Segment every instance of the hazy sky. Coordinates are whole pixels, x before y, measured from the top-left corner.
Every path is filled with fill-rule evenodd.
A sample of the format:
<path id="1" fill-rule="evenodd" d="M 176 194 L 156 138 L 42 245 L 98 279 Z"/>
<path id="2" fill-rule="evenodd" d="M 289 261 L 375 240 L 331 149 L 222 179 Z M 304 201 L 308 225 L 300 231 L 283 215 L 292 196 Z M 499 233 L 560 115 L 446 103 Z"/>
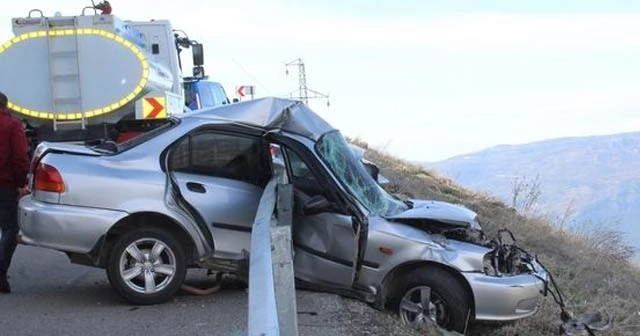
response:
<path id="1" fill-rule="evenodd" d="M 324 101 L 314 101 L 309 105 L 346 135 L 357 136 L 404 158 L 423 161 L 434 161 L 500 144 L 513 144 L 558 137 L 640 131 L 640 1 L 556 0 L 513 1 L 363 0 L 286 1 L 282 0 L 204 1 L 174 0 L 138 1 L 111 0 L 115 14 L 129 20 L 170 19 L 176 29 L 183 29 L 193 38 L 205 44 L 206 68 L 211 78 L 222 83 L 233 98 L 235 85 L 256 84 L 258 96 L 273 95 L 284 96 L 297 88 L 297 73 L 294 68 L 286 77 L 284 63 L 300 56 L 307 64 L 308 87 L 331 95 L 329 109 Z M 12 36 L 10 17 L 25 16 L 29 8 L 42 8 L 48 16 L 58 10 L 67 15 L 77 15 L 87 1 L 63 0 L 26 0 L 0 4 L 0 38 L 5 41 Z"/>

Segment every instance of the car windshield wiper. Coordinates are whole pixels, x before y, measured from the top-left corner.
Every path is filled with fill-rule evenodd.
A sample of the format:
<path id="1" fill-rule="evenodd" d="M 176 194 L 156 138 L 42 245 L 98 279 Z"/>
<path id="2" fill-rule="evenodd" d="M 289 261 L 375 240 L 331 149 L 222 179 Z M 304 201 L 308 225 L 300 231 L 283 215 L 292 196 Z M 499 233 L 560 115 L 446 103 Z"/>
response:
<path id="1" fill-rule="evenodd" d="M 387 193 L 390 195 L 395 199 L 401 202 L 407 206 L 410 209 L 414 208 L 414 202 L 408 199 L 403 199 L 396 195 L 392 193 Z"/>
<path id="2" fill-rule="evenodd" d="M 414 207 L 414 202 L 408 199 L 405 199 L 400 201 L 404 202 L 403 203 L 409 207 L 409 209 L 413 209 Z"/>

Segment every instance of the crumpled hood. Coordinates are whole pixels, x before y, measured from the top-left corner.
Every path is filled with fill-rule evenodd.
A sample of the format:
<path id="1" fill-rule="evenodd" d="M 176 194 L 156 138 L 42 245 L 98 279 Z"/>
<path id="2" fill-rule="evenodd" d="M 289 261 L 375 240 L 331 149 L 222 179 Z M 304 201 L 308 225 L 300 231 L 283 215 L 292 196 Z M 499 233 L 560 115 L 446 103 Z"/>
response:
<path id="1" fill-rule="evenodd" d="M 462 206 L 450 203 L 437 201 L 412 200 L 414 207 L 398 214 L 392 216 L 388 216 L 387 219 L 397 220 L 408 219 L 412 220 L 417 219 L 424 219 L 433 220 L 454 225 L 466 226 L 468 227 L 472 222 L 476 220 L 477 214 L 474 212 Z"/>

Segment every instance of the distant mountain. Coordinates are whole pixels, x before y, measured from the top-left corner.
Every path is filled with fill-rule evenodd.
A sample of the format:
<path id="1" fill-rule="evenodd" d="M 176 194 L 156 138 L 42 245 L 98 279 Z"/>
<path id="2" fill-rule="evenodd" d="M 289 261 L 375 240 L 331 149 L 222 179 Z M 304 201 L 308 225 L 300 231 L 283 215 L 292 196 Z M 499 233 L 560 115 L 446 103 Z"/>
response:
<path id="1" fill-rule="evenodd" d="M 640 249 L 640 132 L 622 134 L 558 139 L 519 145 L 501 145 L 478 152 L 451 158 L 440 162 L 424 164 L 429 168 L 433 169 L 465 186 L 494 194 L 511 206 L 515 178 L 531 182 L 538 177 L 541 192 L 537 208 L 560 220 L 568 208 L 571 215 L 567 224 L 576 226 L 585 225 L 616 225 L 615 228 L 627 233 L 628 241 Z"/>

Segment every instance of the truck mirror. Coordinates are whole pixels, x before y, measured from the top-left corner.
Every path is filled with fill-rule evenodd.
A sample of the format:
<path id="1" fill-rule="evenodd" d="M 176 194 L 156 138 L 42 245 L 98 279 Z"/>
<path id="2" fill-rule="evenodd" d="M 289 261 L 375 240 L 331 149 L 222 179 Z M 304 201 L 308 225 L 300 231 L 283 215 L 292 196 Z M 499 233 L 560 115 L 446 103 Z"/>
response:
<path id="1" fill-rule="evenodd" d="M 193 63 L 194 66 L 200 66 L 204 65 L 204 56 L 203 45 L 199 43 L 197 43 L 192 45 Z"/>

